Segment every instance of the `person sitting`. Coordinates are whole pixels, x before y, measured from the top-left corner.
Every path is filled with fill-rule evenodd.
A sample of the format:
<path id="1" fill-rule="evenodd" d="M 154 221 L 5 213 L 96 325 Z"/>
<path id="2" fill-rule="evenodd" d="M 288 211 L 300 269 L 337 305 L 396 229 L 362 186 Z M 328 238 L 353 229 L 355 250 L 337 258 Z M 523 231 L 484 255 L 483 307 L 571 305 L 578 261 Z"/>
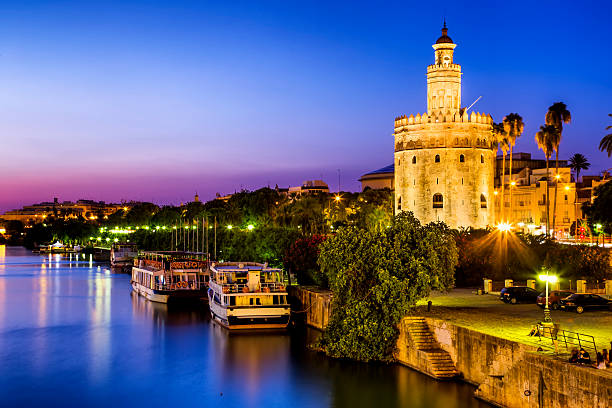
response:
<path id="1" fill-rule="evenodd" d="M 596 368 L 599 369 L 605 369 L 607 368 L 604 360 L 603 355 L 601 352 L 597 352 L 596 363 Z"/>
<path id="2" fill-rule="evenodd" d="M 572 349 L 571 355 L 569 359 L 569 362 L 574 364 L 578 362 L 578 359 L 579 355 L 578 350 L 574 348 L 575 349 Z"/>
<path id="3" fill-rule="evenodd" d="M 581 347 L 579 354 L 578 363 L 581 364 L 591 364 L 592 362 L 589 353 L 582 348 Z"/>
<path id="4" fill-rule="evenodd" d="M 538 337 L 540 336 L 540 332 L 539 327 L 538 325 L 535 325 L 531 330 L 528 336 L 534 336 Z"/>
<path id="5" fill-rule="evenodd" d="M 603 349 L 602 355 L 605 363 L 607 368 L 608 367 L 610 366 L 610 363 L 608 351 L 607 349 Z"/>

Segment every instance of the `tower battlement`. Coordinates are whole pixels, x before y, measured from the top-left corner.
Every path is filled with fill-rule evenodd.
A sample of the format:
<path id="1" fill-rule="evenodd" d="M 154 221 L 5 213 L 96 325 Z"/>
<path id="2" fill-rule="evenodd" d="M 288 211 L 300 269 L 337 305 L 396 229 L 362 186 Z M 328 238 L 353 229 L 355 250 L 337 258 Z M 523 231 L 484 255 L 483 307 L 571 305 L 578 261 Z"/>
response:
<path id="1" fill-rule="evenodd" d="M 404 115 L 395 118 L 395 133 L 403 131 L 405 127 L 413 125 L 419 125 L 429 123 L 475 123 L 491 125 L 493 122 L 491 115 L 478 112 L 473 112 L 469 113 L 465 112 L 463 114 L 457 113 L 453 113 L 449 111 L 445 114 L 440 112 L 429 115 L 426 113 L 408 116 Z"/>
<path id="2" fill-rule="evenodd" d="M 441 65 L 437 64 L 432 64 L 427 66 L 427 71 L 428 73 L 436 71 L 441 71 L 445 70 L 461 72 L 461 65 L 452 63 L 454 64 Z"/>

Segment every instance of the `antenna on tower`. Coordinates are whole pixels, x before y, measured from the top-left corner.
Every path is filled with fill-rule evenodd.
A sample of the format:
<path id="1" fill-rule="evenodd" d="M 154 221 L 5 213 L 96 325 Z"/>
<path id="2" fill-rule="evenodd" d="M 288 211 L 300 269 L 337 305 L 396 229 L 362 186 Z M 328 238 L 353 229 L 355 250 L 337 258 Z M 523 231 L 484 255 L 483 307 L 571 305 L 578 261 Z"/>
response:
<path id="1" fill-rule="evenodd" d="M 463 115 L 465 113 L 475 105 L 482 97 L 483 96 L 479 96 L 469 107 L 461 109 L 460 111 L 460 115 Z"/>

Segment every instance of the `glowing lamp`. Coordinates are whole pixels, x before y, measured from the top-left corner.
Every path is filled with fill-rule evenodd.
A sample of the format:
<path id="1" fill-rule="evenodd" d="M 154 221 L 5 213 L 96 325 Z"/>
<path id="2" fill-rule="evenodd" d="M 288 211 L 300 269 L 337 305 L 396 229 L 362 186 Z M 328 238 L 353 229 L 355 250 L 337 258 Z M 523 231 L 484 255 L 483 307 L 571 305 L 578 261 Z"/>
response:
<path id="1" fill-rule="evenodd" d="M 511 230 L 512 229 L 512 225 L 510 223 L 502 222 L 497 225 L 497 229 L 501 232 L 507 232 Z"/>
<path id="2" fill-rule="evenodd" d="M 570 190 L 570 186 L 568 185 L 566 185 L 565 188 L 566 191 L 569 191 Z"/>
<path id="3" fill-rule="evenodd" d="M 556 283 L 558 281 L 558 277 L 554 275 L 549 275 L 542 274 L 538 276 L 541 281 L 552 283 Z"/>
<path id="4" fill-rule="evenodd" d="M 554 176 L 556 177 L 555 178 L 558 180 L 562 177 L 560 176 L 562 175 L 558 174 Z"/>
<path id="5" fill-rule="evenodd" d="M 229 230 L 231 230 L 233 228 L 232 225 L 228 225 L 227 228 Z"/>
<path id="6" fill-rule="evenodd" d="M 337 194 L 334 198 L 336 202 L 339 202 L 341 199 L 342 198 L 338 195 Z"/>
<path id="7" fill-rule="evenodd" d="M 250 224 L 247 226 L 248 231 L 249 230 L 250 231 L 254 229 L 254 225 Z"/>

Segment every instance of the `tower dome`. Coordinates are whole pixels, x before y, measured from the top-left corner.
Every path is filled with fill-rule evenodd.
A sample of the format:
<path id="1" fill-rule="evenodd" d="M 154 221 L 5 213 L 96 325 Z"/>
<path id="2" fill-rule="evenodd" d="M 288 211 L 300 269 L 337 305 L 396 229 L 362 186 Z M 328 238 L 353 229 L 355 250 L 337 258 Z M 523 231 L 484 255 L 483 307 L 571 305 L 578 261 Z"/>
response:
<path id="1" fill-rule="evenodd" d="M 442 32 L 442 36 L 437 39 L 436 44 L 449 43 L 453 43 L 452 39 L 447 35 L 448 31 L 445 20 L 444 22 L 444 25 L 441 31 Z"/>

